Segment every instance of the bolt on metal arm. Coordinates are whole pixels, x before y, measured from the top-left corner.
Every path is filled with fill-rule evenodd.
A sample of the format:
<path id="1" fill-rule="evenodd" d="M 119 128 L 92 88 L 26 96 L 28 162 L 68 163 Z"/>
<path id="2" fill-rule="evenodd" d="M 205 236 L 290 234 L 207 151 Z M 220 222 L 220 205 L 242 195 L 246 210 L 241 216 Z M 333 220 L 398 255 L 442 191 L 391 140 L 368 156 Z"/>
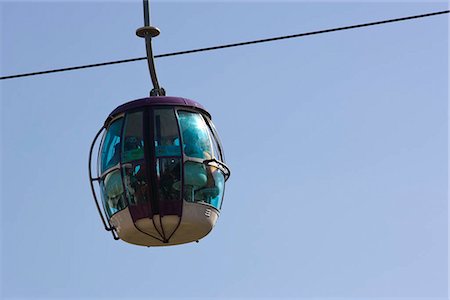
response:
<path id="1" fill-rule="evenodd" d="M 136 30 L 136 35 L 145 39 L 147 56 L 147 60 L 150 73 L 151 80 L 153 85 L 153 88 L 150 93 L 151 96 L 165 96 L 165 90 L 161 87 L 159 85 L 156 73 L 154 58 L 152 50 L 151 40 L 160 34 L 160 30 L 157 28 L 150 25 L 150 9 L 148 0 L 143 0 L 144 14 L 144 26 Z"/>

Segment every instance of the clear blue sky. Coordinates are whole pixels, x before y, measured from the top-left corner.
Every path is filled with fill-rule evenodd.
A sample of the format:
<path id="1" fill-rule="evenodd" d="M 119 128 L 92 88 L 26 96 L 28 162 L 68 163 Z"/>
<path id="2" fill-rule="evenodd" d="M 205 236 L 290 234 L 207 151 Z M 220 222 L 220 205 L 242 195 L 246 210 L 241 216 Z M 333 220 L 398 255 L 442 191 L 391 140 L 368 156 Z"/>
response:
<path id="1" fill-rule="evenodd" d="M 1 298 L 174 298 L 274 298 L 319 299 L 323 297 L 369 299 L 384 297 L 388 299 L 448 299 L 448 15 L 425 19 L 226 50 L 156 60 L 160 82 L 170 94 L 199 100 L 211 113 L 220 134 L 233 175 L 228 182 L 222 213 L 214 231 L 199 243 L 163 248 L 146 248 L 115 241 L 104 231 L 91 197 L 87 172 L 87 161 L 90 142 L 110 111 L 121 103 L 148 95 L 150 84 L 146 61 L 100 68 L 1 81 Z M 144 42 L 133 34 L 143 23 L 141 2 L 4 2 L 0 2 L 1 58 L 0 75 L 4 75 L 144 56 Z M 448 2 L 313 2 L 160 2 L 152 3 L 152 23 L 163 31 L 153 44 L 155 54 L 387 19 L 448 9 Z"/>

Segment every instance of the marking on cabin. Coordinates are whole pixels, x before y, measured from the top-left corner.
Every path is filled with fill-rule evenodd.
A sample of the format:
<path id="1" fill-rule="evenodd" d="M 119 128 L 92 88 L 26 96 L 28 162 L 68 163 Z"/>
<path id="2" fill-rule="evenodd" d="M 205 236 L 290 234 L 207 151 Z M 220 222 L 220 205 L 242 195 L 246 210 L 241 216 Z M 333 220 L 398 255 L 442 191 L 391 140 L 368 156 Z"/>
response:
<path id="1" fill-rule="evenodd" d="M 206 209 L 205 211 L 205 215 L 206 217 L 210 217 L 211 215 L 211 210 L 210 209 Z"/>

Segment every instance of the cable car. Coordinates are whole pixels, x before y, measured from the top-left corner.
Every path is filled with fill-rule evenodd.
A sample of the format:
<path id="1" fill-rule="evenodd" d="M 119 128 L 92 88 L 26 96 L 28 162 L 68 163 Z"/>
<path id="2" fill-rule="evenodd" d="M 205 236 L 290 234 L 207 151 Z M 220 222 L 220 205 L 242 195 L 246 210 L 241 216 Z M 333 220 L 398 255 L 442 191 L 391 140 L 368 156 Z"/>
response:
<path id="1" fill-rule="evenodd" d="M 115 240 L 120 239 L 129 243 L 144 246 L 162 246 L 182 244 L 197 241 L 205 236 L 212 230 L 218 219 L 223 199 L 226 181 L 230 175 L 230 170 L 224 162 L 224 155 L 218 135 L 210 115 L 202 105 L 190 99 L 165 96 L 165 90 L 158 84 L 151 44 L 151 39 L 159 35 L 159 29 L 150 25 L 148 0 L 144 0 L 144 25 L 135 32 L 140 37 L 145 38 L 148 65 L 153 86 L 149 97 L 128 102 L 113 110 L 95 137 L 90 148 L 89 161 L 90 184 L 96 206 L 106 230 L 111 231 Z M 102 132 L 104 133 L 99 146 L 97 161 L 97 177 L 92 176 L 92 156 L 95 145 Z M 98 182 L 103 206 L 103 214 L 100 207 L 93 182 Z"/>
<path id="2" fill-rule="evenodd" d="M 218 219 L 225 189 L 225 183 L 231 172 L 224 162 L 223 150 L 216 130 L 209 114 L 199 103 L 188 99 L 173 97 L 150 97 L 129 102 L 118 107 L 109 115 L 104 126 L 105 131 L 99 147 L 97 177 L 90 180 L 99 182 L 103 208 L 107 218 L 107 229 L 113 231 L 114 236 L 132 244 L 147 246 L 175 245 L 199 240 L 210 232 Z"/>

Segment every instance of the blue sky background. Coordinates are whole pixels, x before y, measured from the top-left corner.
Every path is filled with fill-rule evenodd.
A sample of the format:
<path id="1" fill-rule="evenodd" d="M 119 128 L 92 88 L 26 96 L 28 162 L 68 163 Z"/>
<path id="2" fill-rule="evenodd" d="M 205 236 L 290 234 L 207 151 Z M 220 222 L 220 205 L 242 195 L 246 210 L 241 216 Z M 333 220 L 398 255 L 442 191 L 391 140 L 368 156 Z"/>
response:
<path id="1" fill-rule="evenodd" d="M 151 88 L 146 61 L 78 71 L 1 81 L 1 297 L 6 298 L 215 298 L 325 298 L 448 299 L 448 14 L 425 19 L 212 52 L 156 60 L 159 79 L 169 94 L 198 100 L 211 112 L 225 148 L 226 158 L 232 170 L 220 219 L 214 231 L 199 243 L 160 248 L 138 247 L 114 240 L 103 228 L 91 197 L 87 172 L 88 147 L 110 111 L 123 102 L 147 96 Z M 0 2 L 1 47 L 1 76 L 5 75 L 145 56 L 144 42 L 133 34 L 143 23 L 141 2 L 4 2 Z M 152 23 L 163 32 L 154 42 L 155 54 L 329 28 L 448 9 L 448 2 L 276 2 L 161 2 L 152 2 Z"/>

